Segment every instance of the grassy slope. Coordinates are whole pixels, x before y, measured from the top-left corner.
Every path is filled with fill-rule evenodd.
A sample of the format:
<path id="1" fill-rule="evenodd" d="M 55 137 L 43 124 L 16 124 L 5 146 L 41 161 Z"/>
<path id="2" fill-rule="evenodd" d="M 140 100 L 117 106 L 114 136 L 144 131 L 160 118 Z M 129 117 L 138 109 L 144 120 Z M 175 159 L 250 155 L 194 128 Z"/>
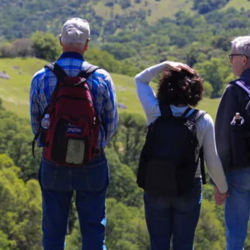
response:
<path id="1" fill-rule="evenodd" d="M 145 10 L 152 10 L 151 15 L 147 17 L 149 22 L 152 23 L 163 17 L 174 17 L 175 13 L 179 11 L 180 10 L 184 10 L 188 12 L 192 11 L 191 9 L 193 5 L 193 1 L 191 0 L 162 0 L 158 1 L 154 0 L 141 0 L 141 4 L 136 4 L 134 0 L 131 0 L 132 6 L 124 10 L 117 4 L 114 5 L 114 16 L 117 14 L 122 14 L 127 13 L 134 10 L 139 11 L 140 9 Z M 101 0 L 100 2 L 94 6 L 93 6 L 97 14 L 105 18 L 105 19 L 109 19 L 110 18 L 111 8 L 105 6 L 105 0 Z"/>
<path id="2" fill-rule="evenodd" d="M 174 17 L 175 13 L 181 10 L 191 13 L 196 13 L 192 10 L 193 4 L 193 0 L 162 0 L 158 1 L 154 0 L 141 0 L 141 4 L 136 4 L 134 0 L 131 0 L 132 6 L 124 10 L 117 4 L 114 5 L 113 11 L 113 15 L 120 14 L 129 13 L 130 11 L 137 10 L 137 11 L 141 9 L 146 11 L 151 10 L 151 15 L 146 17 L 149 23 L 154 23 L 159 19 L 163 17 Z M 102 0 L 93 6 L 97 14 L 101 16 L 106 19 L 110 19 L 111 8 L 105 6 L 105 0 Z M 230 0 L 226 6 L 221 10 L 224 10 L 228 8 L 233 7 L 239 10 L 243 7 L 247 10 L 250 9 L 250 5 L 249 0 Z"/>
<path id="3" fill-rule="evenodd" d="M 39 60 L 32 58 L 26 59 L 17 58 L 13 59 L 0 59 L 0 72 L 5 71 L 9 75 L 11 79 L 9 80 L 4 79 L 0 78 L 0 97 L 3 101 L 4 106 L 8 109 L 17 113 L 24 117 L 28 117 L 29 113 L 28 109 L 29 105 L 29 100 L 28 102 L 29 94 L 30 80 L 35 71 L 40 68 L 45 64 L 45 61 Z"/>
<path id="4" fill-rule="evenodd" d="M 232 7 L 233 7 L 239 10 L 242 8 L 246 9 L 244 10 L 249 10 L 250 8 L 250 4 L 249 0 L 230 0 L 229 2 L 222 10 Z"/>
<path id="5" fill-rule="evenodd" d="M 47 63 L 42 60 L 32 58 L 24 59 L 16 58 L 14 59 L 0 59 L 0 72 L 5 71 L 12 78 L 9 80 L 7 80 L 0 78 L 0 97 L 3 101 L 4 107 L 12 111 L 17 113 L 23 117 L 29 118 L 29 93 L 30 81 L 34 73 Z M 133 77 L 115 74 L 111 74 L 111 75 L 116 86 L 117 96 L 118 103 L 122 103 L 127 106 L 127 110 L 120 109 L 119 112 L 133 112 L 143 114 L 143 111 L 136 94 L 134 81 Z M 199 107 L 200 108 L 205 110 L 211 114 L 214 119 L 219 101 L 219 100 L 204 99 Z"/>

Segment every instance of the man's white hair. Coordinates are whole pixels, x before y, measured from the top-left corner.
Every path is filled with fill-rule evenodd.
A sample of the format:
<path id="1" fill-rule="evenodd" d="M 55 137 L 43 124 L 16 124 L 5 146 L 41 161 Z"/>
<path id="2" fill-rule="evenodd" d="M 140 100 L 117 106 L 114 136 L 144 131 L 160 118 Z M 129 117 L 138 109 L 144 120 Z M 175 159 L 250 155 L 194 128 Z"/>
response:
<path id="1" fill-rule="evenodd" d="M 63 26 L 61 32 L 61 41 L 63 45 L 68 45 L 81 46 L 86 44 L 86 43 L 90 38 L 90 29 L 89 24 L 86 20 L 79 18 L 75 17 L 77 18 L 71 18 L 66 21 Z"/>
<path id="2" fill-rule="evenodd" d="M 79 46 L 81 47 L 86 44 L 86 41 L 81 41 L 69 38 L 61 38 L 62 45 L 74 46 L 78 47 Z"/>
<path id="3" fill-rule="evenodd" d="M 238 37 L 231 41 L 232 45 L 236 49 L 237 53 L 246 55 L 250 60 L 250 35 L 247 36 L 242 36 Z M 249 59 L 249 63 L 250 65 L 250 61 Z"/>

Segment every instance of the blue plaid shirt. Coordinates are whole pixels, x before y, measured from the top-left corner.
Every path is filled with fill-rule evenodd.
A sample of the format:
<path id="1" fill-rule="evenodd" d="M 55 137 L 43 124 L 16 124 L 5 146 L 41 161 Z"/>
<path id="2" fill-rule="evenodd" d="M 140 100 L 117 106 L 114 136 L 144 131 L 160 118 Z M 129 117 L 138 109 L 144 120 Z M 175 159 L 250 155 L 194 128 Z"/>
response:
<path id="1" fill-rule="evenodd" d="M 108 141 L 109 141 L 116 130 L 118 123 L 118 116 L 116 100 L 115 88 L 112 80 L 108 72 L 102 69 L 98 69 L 88 78 L 87 82 L 92 94 L 96 112 L 102 122 L 106 125 L 107 135 L 107 140 L 105 137 L 104 127 L 100 126 L 98 145 L 102 148 L 106 146 Z M 40 123 L 45 109 L 50 102 L 51 96 L 55 88 L 57 81 L 56 77 L 48 68 L 44 68 L 35 73 L 31 83 L 30 94 L 30 108 L 31 124 L 33 133 L 36 134 L 40 127 Z M 66 52 L 61 55 L 57 62 L 69 76 L 76 76 L 79 72 L 85 68 L 88 63 L 84 60 L 83 56 L 74 52 Z"/>

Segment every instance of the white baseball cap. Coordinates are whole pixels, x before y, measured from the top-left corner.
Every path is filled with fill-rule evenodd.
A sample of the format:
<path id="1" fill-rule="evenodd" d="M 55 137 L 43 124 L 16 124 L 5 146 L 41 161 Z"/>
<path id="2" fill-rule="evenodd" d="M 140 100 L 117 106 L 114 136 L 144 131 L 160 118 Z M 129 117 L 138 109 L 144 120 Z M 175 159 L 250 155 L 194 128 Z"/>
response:
<path id="1" fill-rule="evenodd" d="M 81 44 L 86 43 L 87 40 L 90 39 L 90 29 L 89 24 L 86 20 L 79 18 L 72 18 L 68 20 L 64 23 L 64 24 L 61 31 L 61 40 L 64 45 L 64 43 L 73 44 Z"/>

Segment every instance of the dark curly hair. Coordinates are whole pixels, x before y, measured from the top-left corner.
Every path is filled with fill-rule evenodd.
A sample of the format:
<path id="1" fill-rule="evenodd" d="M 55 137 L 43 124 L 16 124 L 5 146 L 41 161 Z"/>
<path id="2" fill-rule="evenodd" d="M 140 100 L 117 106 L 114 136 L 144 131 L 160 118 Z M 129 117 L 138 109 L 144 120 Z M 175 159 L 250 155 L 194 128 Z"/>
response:
<path id="1" fill-rule="evenodd" d="M 165 70 L 159 82 L 157 97 L 159 103 L 164 103 L 176 105 L 176 106 L 181 105 L 187 105 L 196 106 L 202 98 L 203 94 L 203 81 L 197 73 L 192 74 L 184 70 L 179 72 L 175 71 Z"/>

